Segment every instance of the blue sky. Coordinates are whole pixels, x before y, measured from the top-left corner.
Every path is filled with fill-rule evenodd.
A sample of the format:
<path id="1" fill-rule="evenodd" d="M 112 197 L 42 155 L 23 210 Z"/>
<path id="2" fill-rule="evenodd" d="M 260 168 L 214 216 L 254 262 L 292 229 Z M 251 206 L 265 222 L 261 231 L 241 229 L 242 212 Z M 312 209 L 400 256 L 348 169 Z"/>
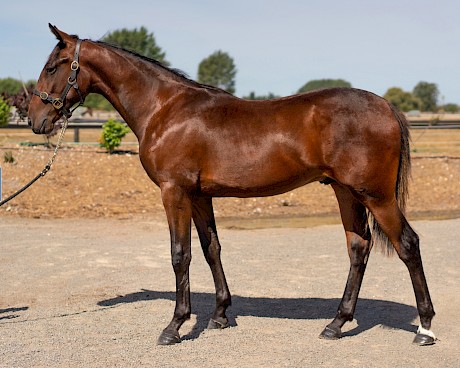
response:
<path id="1" fill-rule="evenodd" d="M 161 0 L 119 1 L 115 0 L 89 1 L 85 0 L 49 2 L 22 0 L 5 2 L 1 7 L 0 20 L 0 78 L 10 77 L 36 80 L 56 41 L 48 28 L 48 21 L 68 33 L 77 34 L 82 38 L 98 39 L 108 32 L 118 29 L 144 26 L 155 35 L 158 44 L 166 53 L 166 57 L 173 67 L 181 69 L 195 79 L 199 62 L 218 49 L 228 52 L 233 58 L 237 68 L 236 95 L 241 96 L 253 91 L 259 94 L 275 93 L 282 96 L 295 93 L 303 84 L 312 79 L 333 78 L 347 79 L 354 86 L 383 95 L 389 87 L 398 86 L 409 92 L 420 80 L 437 84 L 442 96 L 440 102 L 460 103 L 460 0 L 366 0 L 265 0 L 195 0 Z"/>

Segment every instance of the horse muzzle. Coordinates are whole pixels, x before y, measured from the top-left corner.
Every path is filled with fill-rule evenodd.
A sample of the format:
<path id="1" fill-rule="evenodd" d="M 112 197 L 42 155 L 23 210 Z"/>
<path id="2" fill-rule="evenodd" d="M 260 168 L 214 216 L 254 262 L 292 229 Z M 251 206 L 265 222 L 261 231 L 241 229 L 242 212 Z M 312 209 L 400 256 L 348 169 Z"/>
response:
<path id="1" fill-rule="evenodd" d="M 32 131 L 36 134 L 48 134 L 52 132 L 54 128 L 54 124 L 47 118 L 45 118 L 40 121 L 36 123 L 33 123 L 31 118 L 28 119 L 28 125 L 32 127 Z"/>

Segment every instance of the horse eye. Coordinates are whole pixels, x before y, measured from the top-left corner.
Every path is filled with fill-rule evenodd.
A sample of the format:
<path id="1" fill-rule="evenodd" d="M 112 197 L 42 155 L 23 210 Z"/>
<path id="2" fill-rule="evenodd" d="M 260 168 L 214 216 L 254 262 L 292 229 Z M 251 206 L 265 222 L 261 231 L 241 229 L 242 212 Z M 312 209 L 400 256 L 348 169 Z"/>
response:
<path id="1" fill-rule="evenodd" d="M 57 69 L 56 67 L 50 67 L 45 69 L 47 70 L 46 71 L 48 75 L 51 75 L 55 73 Z"/>

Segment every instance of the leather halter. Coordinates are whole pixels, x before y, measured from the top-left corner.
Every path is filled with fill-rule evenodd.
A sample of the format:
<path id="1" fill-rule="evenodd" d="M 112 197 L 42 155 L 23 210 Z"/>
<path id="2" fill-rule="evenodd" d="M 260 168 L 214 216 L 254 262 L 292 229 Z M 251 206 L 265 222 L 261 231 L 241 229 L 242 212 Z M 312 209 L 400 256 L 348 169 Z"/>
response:
<path id="1" fill-rule="evenodd" d="M 62 93 L 60 97 L 56 98 L 51 97 L 49 93 L 35 89 L 33 90 L 33 94 L 41 98 L 43 102 L 50 102 L 57 111 L 62 110 L 63 115 L 67 118 L 70 118 L 74 110 L 83 104 L 84 100 L 79 89 L 77 81 L 77 76 L 79 68 L 79 58 L 80 48 L 82 40 L 78 39 L 77 42 L 74 57 L 70 67 L 71 71 L 70 75 L 67 81 L 67 84 Z M 67 95 L 69 91 L 72 87 L 76 90 L 80 98 L 79 104 L 72 109 L 68 110 L 65 106 L 65 100 Z"/>

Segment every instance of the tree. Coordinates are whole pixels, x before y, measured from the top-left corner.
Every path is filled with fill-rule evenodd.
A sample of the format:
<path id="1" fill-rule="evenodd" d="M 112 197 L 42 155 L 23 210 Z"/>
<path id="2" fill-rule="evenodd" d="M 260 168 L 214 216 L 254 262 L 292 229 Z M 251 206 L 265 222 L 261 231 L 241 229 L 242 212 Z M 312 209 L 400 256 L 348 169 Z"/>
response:
<path id="1" fill-rule="evenodd" d="M 312 80 L 308 82 L 298 90 L 298 93 L 302 93 L 317 90 L 329 88 L 340 87 L 345 87 L 350 88 L 353 86 L 349 82 L 342 79 L 320 79 L 316 80 Z"/>
<path id="2" fill-rule="evenodd" d="M 439 94 L 438 88 L 436 84 L 427 82 L 421 81 L 414 87 L 413 91 L 413 95 L 418 98 L 421 102 L 421 111 L 428 111 L 435 112 L 437 109 L 437 105 Z"/>
<path id="3" fill-rule="evenodd" d="M 165 58 L 165 53 L 156 43 L 153 33 L 148 33 L 148 29 L 142 26 L 139 29 L 135 28 L 131 30 L 125 28 L 111 32 L 102 38 L 103 41 L 108 43 L 117 45 L 128 50 L 133 51 L 139 54 L 156 60 L 167 66 L 169 65 Z"/>
<path id="4" fill-rule="evenodd" d="M 12 95 L 16 94 L 20 91 L 22 87 L 22 83 L 19 80 L 9 77 L 8 78 L 0 79 L 0 93 L 4 93 L 8 95 Z"/>
<path id="5" fill-rule="evenodd" d="M 452 113 L 458 113 L 460 110 L 460 106 L 454 103 L 448 103 L 446 104 L 440 107 L 440 108 L 443 112 Z"/>
<path id="6" fill-rule="evenodd" d="M 90 93 L 85 99 L 84 106 L 92 109 L 110 111 L 114 110 L 114 107 L 112 106 L 110 102 L 101 95 L 93 93 Z"/>
<path id="7" fill-rule="evenodd" d="M 16 94 L 19 93 L 25 89 L 23 88 L 29 88 L 29 86 L 35 86 L 36 84 L 36 80 L 30 80 L 26 82 L 24 82 L 20 80 L 14 78 L 8 77 L 9 78 L 0 79 L 0 94 L 6 95 L 7 96 L 11 96 Z"/>
<path id="8" fill-rule="evenodd" d="M 278 98 L 281 97 L 270 92 L 266 95 L 256 95 L 254 91 L 252 91 L 248 96 L 244 96 L 242 97 L 243 99 L 252 100 L 266 100 Z"/>
<path id="9" fill-rule="evenodd" d="M 198 69 L 198 82 L 201 83 L 211 85 L 225 90 L 230 93 L 235 93 L 235 78 L 237 70 L 236 70 L 233 59 L 229 55 L 228 53 L 218 50 L 200 62 Z"/>
<path id="10" fill-rule="evenodd" d="M 404 92 L 401 88 L 397 87 L 392 87 L 387 90 L 383 97 L 395 106 L 402 111 L 407 112 L 413 110 L 419 110 L 421 105 L 421 101 L 419 99 L 409 92 Z"/>

